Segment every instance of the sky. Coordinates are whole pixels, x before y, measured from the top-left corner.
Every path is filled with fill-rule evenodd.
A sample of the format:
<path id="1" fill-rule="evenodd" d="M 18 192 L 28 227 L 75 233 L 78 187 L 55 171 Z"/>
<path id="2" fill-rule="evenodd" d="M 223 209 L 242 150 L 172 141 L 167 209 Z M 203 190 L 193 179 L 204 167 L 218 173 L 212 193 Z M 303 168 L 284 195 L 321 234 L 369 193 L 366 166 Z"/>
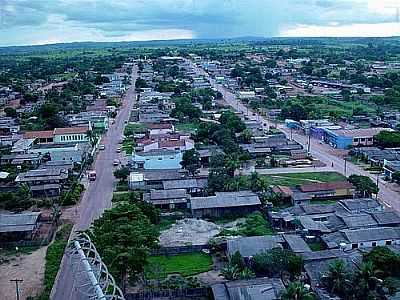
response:
<path id="1" fill-rule="evenodd" d="M 0 0 L 0 46 L 21 45 L 33 45 L 66 42 L 87 41 L 135 41 L 204 38 L 261 37 L 303 37 L 340 36 L 400 36 L 400 24 L 399 20 L 400 0 Z"/>

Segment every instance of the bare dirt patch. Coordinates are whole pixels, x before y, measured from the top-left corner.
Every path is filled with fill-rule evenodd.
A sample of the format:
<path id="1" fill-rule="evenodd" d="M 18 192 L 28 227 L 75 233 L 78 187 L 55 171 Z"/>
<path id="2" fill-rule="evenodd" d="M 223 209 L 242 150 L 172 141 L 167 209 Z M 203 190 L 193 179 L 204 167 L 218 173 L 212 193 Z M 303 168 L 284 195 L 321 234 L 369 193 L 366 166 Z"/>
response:
<path id="1" fill-rule="evenodd" d="M 42 288 L 42 284 L 44 275 L 45 257 L 47 249 L 47 245 L 29 254 L 21 254 L 18 256 L 8 256 L 9 262 L 7 262 L 0 264 L 0 282 L 1 299 L 15 299 L 15 283 L 10 281 L 10 279 L 21 279 L 24 281 L 20 285 L 20 299 L 25 299 L 30 296 L 37 296 L 40 292 Z"/>
<path id="2" fill-rule="evenodd" d="M 193 245 L 203 245 L 208 243 L 209 239 L 215 236 L 221 231 L 221 227 L 213 223 L 202 220 L 192 219 L 184 219 L 178 221 L 174 224 L 168 229 L 162 232 L 160 236 L 160 242 L 161 246 L 166 247 L 178 246 Z"/>

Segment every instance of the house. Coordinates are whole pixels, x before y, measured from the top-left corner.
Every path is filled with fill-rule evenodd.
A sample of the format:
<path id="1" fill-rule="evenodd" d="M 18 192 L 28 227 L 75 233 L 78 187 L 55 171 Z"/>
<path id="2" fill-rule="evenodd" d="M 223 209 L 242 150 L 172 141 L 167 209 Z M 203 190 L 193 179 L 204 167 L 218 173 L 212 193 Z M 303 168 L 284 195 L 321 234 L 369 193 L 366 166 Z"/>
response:
<path id="1" fill-rule="evenodd" d="M 211 287 L 213 295 L 215 300 L 259 300 L 263 299 L 268 300 L 276 300 L 281 299 L 281 295 L 285 288 L 281 279 L 277 278 L 255 278 L 257 279 L 243 280 L 231 281 L 223 283 L 216 284 Z"/>
<path id="2" fill-rule="evenodd" d="M 173 189 L 171 190 L 152 190 L 148 193 L 144 194 L 144 200 L 151 203 L 156 207 L 162 209 L 186 209 L 188 206 L 188 202 L 189 196 L 185 189 Z"/>
<path id="3" fill-rule="evenodd" d="M 227 240 L 227 256 L 232 257 L 238 251 L 245 259 L 250 260 L 254 256 L 263 252 L 265 252 L 274 248 L 283 248 L 282 244 L 285 242 L 284 238 L 280 235 L 268 235 L 264 236 L 242 237 L 232 239 Z"/>
<path id="4" fill-rule="evenodd" d="M 326 129 L 324 138 L 325 142 L 331 145 L 332 147 L 340 149 L 347 149 L 351 147 L 366 146 L 370 146 L 374 144 L 374 136 L 378 134 L 383 131 L 387 131 L 390 129 L 384 128 L 369 128 L 365 129 L 354 129 L 332 130 Z"/>
<path id="5" fill-rule="evenodd" d="M 21 184 L 27 184 L 31 189 L 33 196 L 45 195 L 46 196 L 56 196 L 60 194 L 62 186 L 68 178 L 68 171 L 63 168 L 45 168 L 43 169 L 31 170 L 20 174 L 16 177 L 15 182 Z"/>
<path id="6" fill-rule="evenodd" d="M 391 180 L 394 173 L 399 172 L 400 172 L 400 159 L 398 160 L 390 161 L 384 160 L 384 165 L 383 167 L 385 176 L 389 179 Z"/>
<path id="7" fill-rule="evenodd" d="M 43 155 L 48 155 L 52 161 L 67 161 L 81 163 L 85 158 L 88 150 L 87 144 L 77 143 L 62 143 L 38 144 L 33 146 L 27 153 Z"/>
<path id="8" fill-rule="evenodd" d="M 150 135 L 164 134 L 173 133 L 174 131 L 174 127 L 172 124 L 168 123 L 161 123 L 159 124 L 151 124 L 148 126 L 149 134 Z"/>
<path id="9" fill-rule="evenodd" d="M 36 144 L 46 144 L 55 142 L 56 143 L 71 143 L 88 142 L 88 138 L 87 134 L 90 128 L 91 127 L 85 126 L 80 127 L 76 127 L 56 128 L 54 130 L 42 131 L 29 131 L 24 134 L 24 139 L 35 139 Z"/>
<path id="10" fill-rule="evenodd" d="M 136 152 L 132 154 L 132 167 L 135 169 L 153 170 L 172 169 L 177 169 L 181 168 L 181 163 L 183 155 L 181 151 L 177 150 L 173 150 L 155 149 L 156 150 L 151 150 L 147 152 Z"/>
<path id="11" fill-rule="evenodd" d="M 162 182 L 164 191 L 165 190 L 181 189 L 185 189 L 188 193 L 192 195 L 197 194 L 203 192 L 206 187 L 207 187 L 208 179 L 207 177 L 196 177 L 194 178 L 182 178 L 174 180 L 166 180 Z"/>
<path id="12" fill-rule="evenodd" d="M 22 165 L 39 166 L 42 161 L 42 156 L 39 154 L 35 153 L 29 154 L 31 153 L 25 154 L 19 154 L 11 153 L 13 154 L 5 155 L 1 156 L 0 161 L 1 165 L 7 164 L 16 165 Z"/>
<path id="13" fill-rule="evenodd" d="M 88 126 L 84 126 L 82 127 L 75 127 L 59 128 L 55 128 L 54 131 L 54 142 L 59 143 L 82 143 L 87 142 L 89 141 L 88 136 L 89 127 Z"/>
<path id="14" fill-rule="evenodd" d="M 380 246 L 400 245 L 400 227 L 377 227 L 375 228 L 363 228 L 352 230 L 354 229 L 345 229 L 338 232 L 327 234 L 322 236 L 322 239 L 327 246 L 328 249 L 340 248 L 345 250 L 370 248 Z"/>
<path id="15" fill-rule="evenodd" d="M 46 131 L 31 131 L 25 132 L 23 136 L 25 140 L 26 139 L 34 139 L 36 143 L 40 144 L 53 143 L 54 141 L 54 133 L 52 130 L 48 130 Z"/>
<path id="16" fill-rule="evenodd" d="M 36 212 L 31 213 L 11 214 L 0 214 L 0 247 L 2 242 L 6 242 L 24 240 L 30 240 L 34 237 L 35 232 L 38 228 L 38 224 L 40 213 Z"/>
<path id="17" fill-rule="evenodd" d="M 193 217 L 219 217 L 223 216 L 227 214 L 236 215 L 244 215 L 248 214 L 257 210 L 261 207 L 261 202 L 257 194 L 253 192 L 249 191 L 241 191 L 237 192 L 219 192 L 215 193 L 215 196 L 201 197 L 192 197 L 190 200 L 190 205 Z"/>
<path id="18" fill-rule="evenodd" d="M 151 150 L 163 149 L 168 150 L 176 150 L 183 151 L 190 150 L 194 148 L 194 141 L 189 138 L 184 139 L 166 138 L 168 139 L 154 140 L 146 140 L 141 142 L 140 144 L 141 144 L 143 148 L 143 152 L 147 152 Z"/>
<path id="19" fill-rule="evenodd" d="M 353 185 L 347 181 L 336 181 L 338 182 L 316 183 L 304 184 L 299 186 L 298 188 L 301 193 L 305 193 L 313 199 L 324 199 L 341 198 L 339 199 L 348 198 L 353 198 L 355 190 Z"/>
<path id="20" fill-rule="evenodd" d="M 183 180 L 188 177 L 188 173 L 186 170 L 178 169 L 158 169 L 153 170 L 144 170 L 141 172 L 136 171 L 130 173 L 129 182 L 129 187 L 134 190 L 135 189 L 147 190 L 156 189 L 160 190 L 164 189 L 164 184 L 168 181 Z"/>

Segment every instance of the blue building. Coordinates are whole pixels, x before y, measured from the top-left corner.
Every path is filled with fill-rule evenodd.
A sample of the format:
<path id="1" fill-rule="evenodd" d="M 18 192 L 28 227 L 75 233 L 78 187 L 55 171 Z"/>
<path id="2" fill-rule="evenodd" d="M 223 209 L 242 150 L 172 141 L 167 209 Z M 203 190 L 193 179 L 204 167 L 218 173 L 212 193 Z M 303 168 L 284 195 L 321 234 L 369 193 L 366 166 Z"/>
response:
<path id="1" fill-rule="evenodd" d="M 132 164 L 133 168 L 137 169 L 154 170 L 179 169 L 181 169 L 181 163 L 183 155 L 181 151 L 173 150 L 155 149 L 157 150 L 151 150 L 147 152 L 137 152 L 132 154 Z"/>
<path id="2" fill-rule="evenodd" d="M 329 130 L 330 129 L 325 129 L 325 137 L 324 135 L 325 142 L 335 148 L 340 149 L 346 149 L 350 148 L 353 144 L 353 138 L 349 136 L 341 135 L 339 131 Z"/>

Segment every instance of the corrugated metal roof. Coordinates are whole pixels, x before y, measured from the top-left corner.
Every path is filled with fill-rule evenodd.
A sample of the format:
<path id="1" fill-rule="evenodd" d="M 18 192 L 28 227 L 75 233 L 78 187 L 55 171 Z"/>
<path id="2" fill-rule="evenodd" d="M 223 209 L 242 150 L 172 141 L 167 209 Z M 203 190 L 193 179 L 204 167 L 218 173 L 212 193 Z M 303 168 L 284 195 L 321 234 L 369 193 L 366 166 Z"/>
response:
<path id="1" fill-rule="evenodd" d="M 241 191 L 239 192 L 218 192 L 215 196 L 203 197 L 195 197 L 191 198 L 191 208 L 195 210 L 198 209 L 210 208 L 225 207 L 248 206 L 257 205 L 261 204 L 259 197 L 254 193 L 250 191 Z"/>

